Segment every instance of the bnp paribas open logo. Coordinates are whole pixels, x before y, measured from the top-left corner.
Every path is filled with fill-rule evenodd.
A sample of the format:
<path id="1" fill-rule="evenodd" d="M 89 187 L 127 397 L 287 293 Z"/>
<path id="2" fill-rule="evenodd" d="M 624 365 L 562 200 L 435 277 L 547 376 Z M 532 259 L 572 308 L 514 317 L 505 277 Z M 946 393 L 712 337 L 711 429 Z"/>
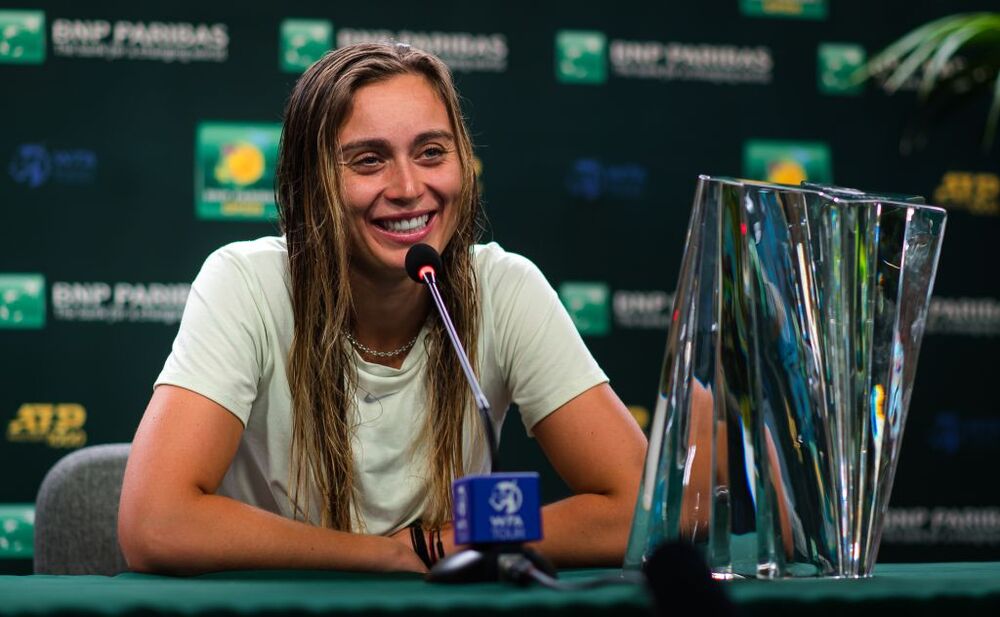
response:
<path id="1" fill-rule="evenodd" d="M 45 280 L 43 275 L 30 273 L 29 274 L 0 274 L 0 329 L 39 329 L 44 327 L 46 319 Z"/>
<path id="2" fill-rule="evenodd" d="M 581 334 L 598 336 L 607 334 L 610 329 L 610 294 L 607 284 L 598 282 L 564 282 L 559 289 L 559 295 L 573 322 Z"/>
<path id="3" fill-rule="evenodd" d="M 0 503 L 0 559 L 29 559 L 33 556 L 34 538 L 35 506 L 32 504 Z"/>
<path id="4" fill-rule="evenodd" d="M 280 31 L 280 67 L 283 71 L 293 73 L 301 73 L 333 48 L 333 24 L 327 20 L 287 19 L 281 22 Z"/>
<path id="5" fill-rule="evenodd" d="M 819 183 L 831 183 L 833 174 L 830 151 L 826 144 L 818 142 L 778 141 L 753 140 L 746 142 L 744 147 L 743 166 L 745 178 L 782 184 L 797 185 L 804 181 Z"/>
<path id="6" fill-rule="evenodd" d="M 740 7 L 743 14 L 752 17 L 774 17 L 821 20 L 827 18 L 827 0 L 741 0 Z"/>
<path id="7" fill-rule="evenodd" d="M 198 125 L 196 133 L 195 201 L 197 218 L 209 220 L 273 220 L 278 217 L 273 191 L 274 178 L 281 128 L 280 124 L 248 124 L 205 122 Z"/>
<path id="8" fill-rule="evenodd" d="M 865 64 L 867 57 L 865 49 L 858 44 L 823 43 L 818 46 L 817 57 L 817 70 L 818 88 L 821 93 L 833 95 L 853 95 L 860 94 L 863 90 L 863 85 L 857 76 L 859 71 Z"/>
<path id="9" fill-rule="evenodd" d="M 0 10 L 0 63 L 17 64 L 39 64 L 44 62 L 46 54 L 45 15 L 43 11 L 30 11 Z"/>
<path id="10" fill-rule="evenodd" d="M 555 69 L 557 81 L 564 83 L 591 84 L 603 84 L 607 78 L 607 40 L 604 33 L 596 31 L 577 31 L 563 30 L 556 33 L 555 48 Z"/>

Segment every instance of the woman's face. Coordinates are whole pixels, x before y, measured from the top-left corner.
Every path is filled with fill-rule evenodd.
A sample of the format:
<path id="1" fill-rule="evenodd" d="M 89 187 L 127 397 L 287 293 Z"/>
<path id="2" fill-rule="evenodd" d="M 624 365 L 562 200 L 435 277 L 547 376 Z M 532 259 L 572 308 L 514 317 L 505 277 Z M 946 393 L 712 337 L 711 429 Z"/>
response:
<path id="1" fill-rule="evenodd" d="M 339 133 L 342 193 L 352 233 L 352 265 L 372 276 L 393 278 L 405 276 L 404 266 L 407 250 L 416 243 L 427 243 L 442 253 L 455 230 L 458 204 L 462 186 L 462 171 L 446 107 L 432 87 L 422 76 L 406 74 L 364 86 L 355 92 L 351 109 Z"/>

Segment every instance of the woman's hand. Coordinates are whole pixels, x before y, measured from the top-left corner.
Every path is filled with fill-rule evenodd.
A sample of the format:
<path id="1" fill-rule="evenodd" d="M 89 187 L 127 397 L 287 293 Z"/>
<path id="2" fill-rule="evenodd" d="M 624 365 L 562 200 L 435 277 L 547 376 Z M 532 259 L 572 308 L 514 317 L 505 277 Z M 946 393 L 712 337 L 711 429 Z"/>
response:
<path id="1" fill-rule="evenodd" d="M 405 528 L 383 539 L 389 541 L 393 553 L 395 553 L 395 567 L 391 569 L 398 571 L 425 573 L 429 570 L 413 549 L 411 544 L 409 528 Z"/>
<path id="2" fill-rule="evenodd" d="M 454 529 L 453 524 L 450 522 L 441 527 L 440 533 L 440 537 L 444 550 L 444 556 L 448 556 L 469 547 L 466 545 L 456 545 L 454 541 Z"/>
<path id="3" fill-rule="evenodd" d="M 448 556 L 460 551 L 467 547 L 464 545 L 455 545 L 454 538 L 453 524 L 450 522 L 443 525 L 440 529 L 440 540 L 444 551 L 444 555 L 437 554 L 438 561 L 444 557 Z M 406 527 L 392 534 L 388 537 L 410 549 L 410 553 L 416 554 L 412 547 L 410 528 Z M 430 530 L 422 530 L 430 552 L 430 544 L 432 537 Z M 427 571 L 425 567 L 423 571 Z"/>

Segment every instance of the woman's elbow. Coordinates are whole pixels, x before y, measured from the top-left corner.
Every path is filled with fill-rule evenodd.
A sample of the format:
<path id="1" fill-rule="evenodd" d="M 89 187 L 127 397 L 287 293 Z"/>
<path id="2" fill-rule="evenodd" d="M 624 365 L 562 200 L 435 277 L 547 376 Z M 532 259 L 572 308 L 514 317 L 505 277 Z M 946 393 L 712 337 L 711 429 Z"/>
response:
<path id="1" fill-rule="evenodd" d="M 165 517 L 159 516 L 148 507 L 140 509 L 124 499 L 120 503 L 117 529 L 119 545 L 129 570 L 134 572 L 162 574 L 179 574 L 176 556 L 180 548 L 171 544 L 173 540 L 184 535 L 176 527 L 164 522 Z"/>

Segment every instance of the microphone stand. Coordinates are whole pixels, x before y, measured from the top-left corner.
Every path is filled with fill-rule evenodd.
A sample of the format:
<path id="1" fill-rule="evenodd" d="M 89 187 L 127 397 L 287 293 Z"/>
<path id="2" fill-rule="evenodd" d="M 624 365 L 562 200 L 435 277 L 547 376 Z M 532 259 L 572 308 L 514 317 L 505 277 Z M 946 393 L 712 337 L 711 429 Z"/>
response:
<path id="1" fill-rule="evenodd" d="M 492 473 L 496 464 L 497 454 L 497 443 L 494 426 L 490 417 L 490 408 L 488 400 L 483 392 L 471 366 L 466 352 L 457 334 L 452 321 L 437 287 L 434 270 L 430 267 L 421 271 L 422 278 L 428 287 L 444 326 L 458 357 L 461 367 L 472 390 L 475 401 L 488 442 L 488 472 Z"/>
<path id="2" fill-rule="evenodd" d="M 445 557 L 432 567 L 426 578 L 430 582 L 456 583 L 471 582 L 492 582 L 507 579 L 526 584 L 528 579 L 511 573 L 512 568 L 523 563 L 525 559 L 538 570 L 552 577 L 557 576 L 555 569 L 544 557 L 522 544 L 513 544 L 499 544 L 473 545 L 469 548 Z M 489 473 L 493 474 L 497 458 L 497 441 L 490 413 L 489 403 L 480 386 L 437 287 L 435 273 L 432 266 L 420 269 L 420 278 L 427 285 L 472 391 L 488 443 Z"/>

